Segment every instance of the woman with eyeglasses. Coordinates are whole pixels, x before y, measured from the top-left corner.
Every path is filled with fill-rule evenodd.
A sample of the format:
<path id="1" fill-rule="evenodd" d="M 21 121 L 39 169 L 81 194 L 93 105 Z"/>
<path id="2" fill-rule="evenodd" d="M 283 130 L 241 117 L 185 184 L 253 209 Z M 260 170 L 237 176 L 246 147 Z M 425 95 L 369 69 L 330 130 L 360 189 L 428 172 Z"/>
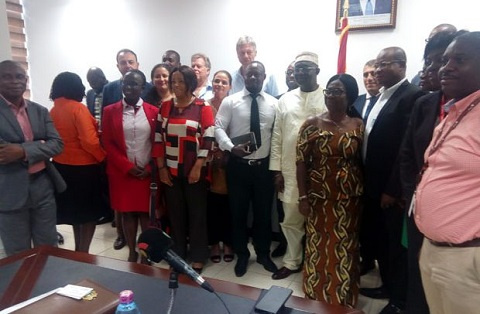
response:
<path id="1" fill-rule="evenodd" d="M 223 260 L 230 263 L 234 258 L 232 246 L 232 241 L 231 216 L 229 206 L 228 193 L 226 179 L 226 153 L 219 149 L 216 141 L 211 153 L 210 160 L 211 183 L 208 195 L 207 207 L 208 219 L 208 237 L 210 248 L 210 260 L 214 263 L 219 263 L 221 260 L 221 253 L 220 242 L 223 242 Z M 214 117 L 217 113 L 224 98 L 228 96 L 231 86 L 232 78 L 229 72 L 224 70 L 215 72 L 212 83 L 214 97 L 207 101 L 212 106 Z"/>
<path id="2" fill-rule="evenodd" d="M 297 179 L 299 191 L 299 210 L 306 218 L 306 239 L 304 269 L 304 291 L 307 298 L 319 300 L 332 304 L 337 304 L 353 308 L 357 302 L 359 286 L 359 222 L 361 208 L 360 197 L 363 192 L 360 150 L 362 146 L 364 127 L 361 119 L 348 117 L 347 110 L 358 96 L 358 87 L 354 78 L 347 74 L 333 75 L 324 91 L 327 112 L 310 118 L 301 127 L 297 144 Z"/>
<path id="3" fill-rule="evenodd" d="M 136 239 L 138 223 L 144 231 L 148 227 L 149 219 L 151 168 L 150 162 L 154 153 L 160 146 L 154 142 L 156 119 L 159 111 L 157 107 L 143 101 L 140 96 L 146 83 L 145 75 L 140 70 L 131 70 L 124 75 L 122 82 L 122 90 L 124 98 L 120 101 L 104 108 L 102 122 L 102 141 L 107 153 L 107 166 L 106 170 L 108 177 L 111 207 L 121 213 L 124 232 L 129 251 L 128 262 L 137 262 L 138 254 L 136 250 Z"/>

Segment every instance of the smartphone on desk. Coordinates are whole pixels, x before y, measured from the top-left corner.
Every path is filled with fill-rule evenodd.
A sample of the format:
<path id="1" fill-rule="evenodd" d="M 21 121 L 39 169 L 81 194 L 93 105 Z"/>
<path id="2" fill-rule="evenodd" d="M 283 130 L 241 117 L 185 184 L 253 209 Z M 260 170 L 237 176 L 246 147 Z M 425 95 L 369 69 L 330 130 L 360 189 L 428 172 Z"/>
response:
<path id="1" fill-rule="evenodd" d="M 283 306 L 293 292 L 292 290 L 287 288 L 276 286 L 272 286 L 257 303 L 255 306 L 255 313 L 272 313 L 277 314 Z"/>

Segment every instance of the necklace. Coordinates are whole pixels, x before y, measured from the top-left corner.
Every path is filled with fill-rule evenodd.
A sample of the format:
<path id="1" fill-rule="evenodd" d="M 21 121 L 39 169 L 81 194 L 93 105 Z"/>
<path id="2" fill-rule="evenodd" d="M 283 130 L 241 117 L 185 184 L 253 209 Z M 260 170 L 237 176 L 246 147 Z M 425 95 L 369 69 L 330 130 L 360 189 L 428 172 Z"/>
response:
<path id="1" fill-rule="evenodd" d="M 327 119 L 325 119 L 329 122 L 330 122 L 336 126 L 338 130 L 342 130 L 342 128 L 338 123 L 342 123 L 340 122 L 343 121 L 347 115 L 345 114 L 338 122 L 334 121 L 329 115 Z"/>

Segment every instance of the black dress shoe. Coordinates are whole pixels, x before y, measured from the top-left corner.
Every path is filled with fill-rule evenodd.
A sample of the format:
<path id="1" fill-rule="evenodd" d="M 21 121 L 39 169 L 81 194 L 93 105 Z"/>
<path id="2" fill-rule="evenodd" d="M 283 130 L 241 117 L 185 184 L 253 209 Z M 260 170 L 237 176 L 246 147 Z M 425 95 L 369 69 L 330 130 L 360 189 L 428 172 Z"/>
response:
<path id="1" fill-rule="evenodd" d="M 367 297 L 375 299 L 387 299 L 389 298 L 389 294 L 385 287 L 383 286 L 376 288 L 360 288 L 360 294 L 361 294 Z"/>
<path id="2" fill-rule="evenodd" d="M 282 267 L 272 275 L 272 279 L 277 280 L 283 279 L 289 277 L 291 274 L 300 272 L 302 269 L 301 267 L 297 269 L 293 270 L 291 270 L 286 267 Z"/>
<path id="3" fill-rule="evenodd" d="M 114 243 L 113 247 L 115 250 L 119 250 L 123 248 L 126 244 L 126 240 L 122 237 L 117 237 L 117 238 Z"/>
<path id="4" fill-rule="evenodd" d="M 234 268 L 235 273 L 237 277 L 241 277 L 246 273 L 249 260 L 249 256 L 238 256 L 237 262 Z"/>
<path id="5" fill-rule="evenodd" d="M 388 303 L 381 311 L 379 314 L 400 314 L 404 313 L 404 310 L 403 310 L 398 306 L 392 303 Z"/>
<path id="6" fill-rule="evenodd" d="M 375 262 L 373 261 L 369 262 L 361 262 L 360 267 L 360 276 L 362 276 L 366 274 L 375 269 Z"/>
<path id="7" fill-rule="evenodd" d="M 274 262 L 273 262 L 269 256 L 260 256 L 262 257 L 257 257 L 257 262 L 262 265 L 263 265 L 264 269 L 270 272 L 274 273 L 278 271 L 278 269 Z"/>
<path id="8" fill-rule="evenodd" d="M 273 257 L 279 257 L 284 256 L 286 252 L 287 244 L 282 242 L 280 242 L 276 248 L 274 250 L 271 255 Z"/>

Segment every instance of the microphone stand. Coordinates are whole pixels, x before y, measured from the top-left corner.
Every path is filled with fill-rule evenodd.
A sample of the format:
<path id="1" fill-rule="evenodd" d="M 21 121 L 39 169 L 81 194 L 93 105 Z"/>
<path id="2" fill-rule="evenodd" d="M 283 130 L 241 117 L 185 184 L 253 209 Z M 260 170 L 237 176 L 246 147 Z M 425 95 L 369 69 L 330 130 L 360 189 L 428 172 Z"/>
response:
<path id="1" fill-rule="evenodd" d="M 175 300 L 176 293 L 178 286 L 178 274 L 176 271 L 172 270 L 170 274 L 169 283 L 170 293 L 170 297 L 169 306 L 167 312 L 167 314 L 171 314 Z"/>

